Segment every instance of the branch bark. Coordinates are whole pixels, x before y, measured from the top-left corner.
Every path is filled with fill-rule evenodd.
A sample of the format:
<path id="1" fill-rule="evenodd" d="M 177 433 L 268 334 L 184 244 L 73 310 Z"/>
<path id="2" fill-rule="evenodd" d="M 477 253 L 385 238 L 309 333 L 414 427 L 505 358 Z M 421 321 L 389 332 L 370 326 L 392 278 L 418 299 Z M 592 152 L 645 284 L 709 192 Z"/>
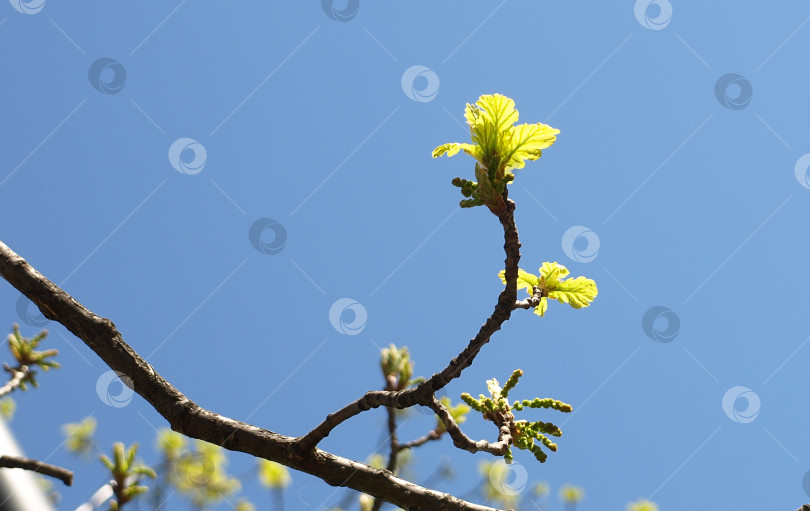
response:
<path id="1" fill-rule="evenodd" d="M 62 481 L 66 486 L 71 486 L 73 479 L 73 472 L 64 468 L 46 463 L 37 460 L 21 457 L 4 455 L 0 457 L 0 467 L 7 468 L 17 468 L 31 471 L 56 478 Z"/>
<path id="2" fill-rule="evenodd" d="M 330 415 L 321 423 L 297 442 L 296 450 L 303 455 L 313 449 L 339 424 L 364 411 L 382 406 L 402 409 L 416 405 L 431 406 L 436 392 L 458 377 L 464 369 L 470 366 L 481 349 L 510 317 L 517 301 L 517 278 L 520 255 L 520 243 L 514 217 L 515 203 L 508 199 L 508 190 L 505 190 L 503 196 L 506 206 L 505 211 L 498 217 L 504 231 L 505 271 L 506 287 L 500 294 L 493 312 L 480 328 L 478 333 L 469 343 L 466 348 L 441 371 L 415 387 L 400 391 L 369 391 L 362 397 Z"/>
<path id="3" fill-rule="evenodd" d="M 4 385 L 0 389 L 0 397 L 3 397 L 20 387 L 23 380 L 27 377 L 30 372 L 30 368 L 26 365 L 21 365 L 15 368 L 10 367 L 6 363 L 4 369 L 12 375 L 11 379 Z"/>
<path id="4" fill-rule="evenodd" d="M 129 377 L 135 391 L 169 422 L 172 429 L 185 435 L 219 445 L 227 449 L 274 461 L 315 476 L 333 486 L 346 486 L 382 499 L 408 510 L 417 511 L 439 510 L 498 511 L 494 508 L 467 502 L 448 494 L 428 489 L 399 478 L 388 472 L 314 448 L 303 451 L 299 447 L 300 439 L 282 435 L 214 413 L 197 405 L 167 381 L 126 343 L 112 321 L 95 314 L 37 271 L 0 240 L 0 275 L 37 305 L 46 318 L 59 322 L 94 351 L 111 369 Z M 511 283 L 501 295 L 496 311 L 483 327 L 474 341 L 443 371 L 433 376 L 418 392 L 406 391 L 390 394 L 383 393 L 376 407 L 390 402 L 398 408 L 416 404 L 422 393 L 432 397 L 432 391 L 442 387 L 469 365 L 480 348 L 508 317 L 515 300 L 515 281 L 517 273 L 517 261 L 511 251 L 519 257 L 517 233 L 512 219 L 513 236 L 507 236 L 507 281 Z M 363 404 L 358 406 L 367 409 L 371 407 Z M 372 397 L 381 393 L 371 393 Z"/>

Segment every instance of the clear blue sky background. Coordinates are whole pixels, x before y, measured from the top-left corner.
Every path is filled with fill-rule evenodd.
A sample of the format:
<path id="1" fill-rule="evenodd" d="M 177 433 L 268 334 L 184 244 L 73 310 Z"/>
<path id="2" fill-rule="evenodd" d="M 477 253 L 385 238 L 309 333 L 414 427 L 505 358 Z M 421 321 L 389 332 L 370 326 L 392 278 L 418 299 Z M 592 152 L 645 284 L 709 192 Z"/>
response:
<path id="1" fill-rule="evenodd" d="M 532 481 L 549 480 L 554 494 L 563 482 L 583 486 L 588 494 L 579 509 L 620 509 L 638 497 L 651 497 L 663 509 L 793 509 L 810 500 L 802 481 L 810 467 L 809 347 L 810 195 L 805 154 L 810 152 L 809 5 L 797 0 L 763 4 L 719 2 L 632 2 L 462 2 L 334 3 L 348 21 L 330 19 L 320 2 L 156 2 L 31 2 L 0 5 L 0 238 L 90 309 L 114 321 L 127 342 L 190 398 L 208 409 L 288 435 L 301 435 L 342 405 L 383 384 L 378 367 L 379 348 L 394 343 L 411 348 L 418 374 L 431 375 L 460 351 L 491 311 L 501 287 L 502 235 L 498 221 L 484 209 L 460 210 L 453 176 L 472 177 L 472 158 L 430 159 L 439 143 L 468 140 L 462 109 L 481 94 L 499 92 L 514 98 L 524 122 L 546 122 L 562 132 L 540 160 L 519 171 L 511 191 L 523 247 L 522 267 L 533 271 L 544 261 L 557 261 L 598 282 L 600 294 L 591 308 L 577 311 L 553 302 L 545 319 L 520 310 L 446 393 L 484 392 L 486 378 L 505 379 L 517 366 L 527 372 L 514 397 L 552 397 L 572 403 L 575 413 L 530 415 L 564 424 L 559 450 L 542 466 L 523 451 L 515 456 Z M 155 461 L 154 430 L 167 425 L 139 396 L 120 407 L 106 405 L 95 389 L 108 368 L 60 325 L 49 323 L 48 345 L 59 349 L 63 368 L 43 377 L 39 391 L 15 396 L 20 406 L 12 425 L 28 455 L 78 470 L 75 488 L 61 488 L 63 509 L 73 509 L 106 480 L 100 463 L 82 464 L 64 451 L 60 425 L 92 415 L 99 420 L 98 440 L 107 450 L 113 441 L 141 442 L 144 460 Z M 478 483 L 477 463 L 491 457 L 458 451 L 446 440 L 416 451 L 417 482 L 433 472 L 441 455 L 454 461 L 458 477 L 438 484 L 440 489 L 463 495 Z M 384 412 L 376 409 L 339 428 L 321 447 L 360 460 L 384 446 Z M 326 509 L 346 494 L 296 472 L 286 497 L 288 509 Z M 344 335 L 330 324 L 329 308 L 343 297 L 358 302 L 368 317 L 357 335 Z M 28 336 L 37 333 L 35 309 L 19 315 L 19 292 L 5 283 L 0 286 L 0 324 L 20 323 Z M 191 162 L 195 147 L 204 166 L 181 174 L 169 160 L 170 146 L 184 136 L 198 142 L 173 161 Z M 416 414 L 403 425 L 401 439 L 417 437 L 432 427 L 431 413 Z M 495 429 L 475 417 L 463 426 L 470 437 L 495 439 Z M 279 223 L 260 232 L 267 254 L 250 243 L 250 227 L 264 218 Z M 244 492 L 265 509 L 271 499 L 248 477 Z M 234 453 L 231 470 L 240 475 L 255 466 L 252 457 Z M 564 247 L 564 234 L 574 226 L 583 234 Z M 411 66 L 425 66 L 411 82 L 401 78 Z M 347 310 L 337 322 L 352 325 L 353 313 Z M 177 497 L 165 509 L 186 509 Z M 646 334 L 642 318 L 655 308 Z M 676 331 L 669 343 L 653 339 Z"/>

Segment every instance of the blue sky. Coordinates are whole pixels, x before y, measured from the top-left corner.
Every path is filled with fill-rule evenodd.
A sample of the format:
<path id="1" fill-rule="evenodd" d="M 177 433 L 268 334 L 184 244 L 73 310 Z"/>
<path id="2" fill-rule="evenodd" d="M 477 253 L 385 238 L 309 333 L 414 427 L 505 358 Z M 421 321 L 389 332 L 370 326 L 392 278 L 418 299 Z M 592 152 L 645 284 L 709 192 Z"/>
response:
<path id="1" fill-rule="evenodd" d="M 11 0 L 0 7 L 0 196 L 3 205 L 0 238 L 91 310 L 114 321 L 127 342 L 190 398 L 208 409 L 288 435 L 303 435 L 330 412 L 383 384 L 378 367 L 379 348 L 393 343 L 411 348 L 418 375 L 437 372 L 468 343 L 495 304 L 503 258 L 500 225 L 484 208 L 460 210 L 453 176 L 472 178 L 472 158 L 430 159 L 438 144 L 468 140 L 462 110 L 482 94 L 499 92 L 514 99 L 524 122 L 546 122 L 562 132 L 540 160 L 519 171 L 510 192 L 523 245 L 521 267 L 531 271 L 551 260 L 596 280 L 601 292 L 591 308 L 578 311 L 553 303 L 544 319 L 519 310 L 446 394 L 484 393 L 486 378 L 504 379 L 518 366 L 526 373 L 514 397 L 555 397 L 575 406 L 571 416 L 537 415 L 563 425 L 559 448 L 543 466 L 522 451 L 515 458 L 530 479 L 584 486 L 587 495 L 579 509 L 623 509 L 627 502 L 649 496 L 665 509 L 793 509 L 810 500 L 803 481 L 810 468 L 808 373 L 810 243 L 808 47 L 810 6 L 797 0 L 748 6 L 730 2 L 461 2 L 341 3 L 327 9 L 319 2 L 238 4 L 186 2 L 92 3 Z M 92 415 L 99 420 L 99 444 L 140 441 L 145 461 L 155 461 L 154 429 L 167 425 L 140 397 L 110 407 L 103 362 L 59 325 L 48 323 L 48 344 L 60 350 L 61 369 L 43 376 L 40 389 L 19 396 L 13 427 L 29 456 L 77 469 L 76 487 L 62 490 L 64 509 L 73 509 L 106 480 L 100 464 L 81 465 L 61 448 L 60 425 Z M 377 409 L 342 425 L 321 447 L 361 461 L 381 446 L 385 413 Z M 461 495 L 477 483 L 477 462 L 491 457 L 456 451 L 447 439 L 416 451 L 415 471 L 425 478 L 445 455 L 456 465 L 457 477 L 437 487 Z M 326 509 L 345 493 L 296 472 L 287 496 L 288 509 Z M 18 321 L 28 336 L 38 332 L 35 309 L 20 311 L 19 292 L 0 284 L 0 309 L 6 328 Z M 414 414 L 402 427 L 401 439 L 420 436 L 433 426 L 430 413 Z M 495 439 L 496 429 L 473 417 L 463 427 L 471 437 Z M 241 475 L 254 465 L 251 457 L 233 454 L 231 472 Z M 246 479 L 244 492 L 265 509 L 270 499 Z M 344 297 L 359 305 L 337 318 L 329 309 Z M 165 508 L 186 509 L 179 499 Z"/>

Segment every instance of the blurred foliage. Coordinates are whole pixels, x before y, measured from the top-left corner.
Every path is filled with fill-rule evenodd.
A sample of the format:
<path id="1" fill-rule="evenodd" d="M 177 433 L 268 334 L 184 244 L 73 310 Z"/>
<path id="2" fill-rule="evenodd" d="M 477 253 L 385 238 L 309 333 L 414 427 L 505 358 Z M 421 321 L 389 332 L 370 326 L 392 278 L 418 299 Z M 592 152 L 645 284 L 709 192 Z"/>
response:
<path id="1" fill-rule="evenodd" d="M 240 490 L 241 484 L 239 480 L 228 475 L 226 470 L 227 458 L 224 451 L 221 447 L 199 440 L 193 441 L 194 449 L 190 448 L 187 438 L 181 434 L 164 428 L 158 435 L 157 446 L 162 455 L 161 468 L 162 482 L 167 484 L 183 497 L 187 498 L 195 509 L 204 509 L 208 506 L 217 504 L 223 499 Z"/>
<path id="2" fill-rule="evenodd" d="M 262 485 L 268 488 L 280 490 L 286 488 L 292 481 L 289 470 L 286 466 L 280 464 L 275 462 L 263 459 L 258 459 L 259 469 L 259 480 Z"/>
<path id="3" fill-rule="evenodd" d="M 16 403 L 13 398 L 7 397 L 0 401 L 0 415 L 8 422 L 12 421 L 16 408 Z"/>
<path id="4" fill-rule="evenodd" d="M 80 423 L 69 423 L 62 426 L 63 433 L 66 437 L 65 445 L 68 451 L 76 455 L 87 458 L 95 448 L 96 445 L 93 436 L 95 434 L 97 423 L 95 419 L 91 417 L 87 417 Z"/>
<path id="5" fill-rule="evenodd" d="M 568 484 L 561 486 L 559 493 L 560 500 L 567 504 L 577 504 L 583 500 L 585 496 L 585 491 L 580 487 L 575 486 Z"/>
<path id="6" fill-rule="evenodd" d="M 626 506 L 627 511 L 658 511 L 658 506 L 654 503 L 645 499 L 639 499 L 641 500 L 631 503 Z"/>

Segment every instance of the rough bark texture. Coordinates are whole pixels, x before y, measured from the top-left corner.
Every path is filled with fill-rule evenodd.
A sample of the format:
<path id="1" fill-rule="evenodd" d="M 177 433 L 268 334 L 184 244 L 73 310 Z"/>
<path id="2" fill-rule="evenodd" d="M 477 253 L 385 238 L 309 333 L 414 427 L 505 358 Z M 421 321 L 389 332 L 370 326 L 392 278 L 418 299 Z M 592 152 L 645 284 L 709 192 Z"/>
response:
<path id="1" fill-rule="evenodd" d="M 520 244 L 514 220 L 514 203 L 504 192 L 506 210 L 498 217 L 504 229 L 505 271 L 507 286 L 500 295 L 494 311 L 465 349 L 442 370 L 414 388 L 396 392 L 386 391 L 372 391 L 333 414 L 304 437 L 289 437 L 214 413 L 197 405 L 167 381 L 126 343 L 111 320 L 96 315 L 34 269 L 0 240 L 0 275 L 35 303 L 46 317 L 62 324 L 89 347 L 112 369 L 128 377 L 132 381 L 134 391 L 149 402 L 154 409 L 168 421 L 172 429 L 185 435 L 282 464 L 318 477 L 333 486 L 346 486 L 412 511 L 445 510 L 498 511 L 492 508 L 467 502 L 447 494 L 422 487 L 399 478 L 389 471 L 377 469 L 318 449 L 317 445 L 336 426 L 360 412 L 382 406 L 402 408 L 421 404 L 436 409 L 435 392 L 445 386 L 471 364 L 482 347 L 510 316 L 516 302 L 516 285 Z M 451 431 L 456 445 L 463 443 L 469 451 L 471 444 L 486 450 L 504 447 L 502 440 L 497 445 L 484 442 L 460 442 L 456 431 Z"/>

